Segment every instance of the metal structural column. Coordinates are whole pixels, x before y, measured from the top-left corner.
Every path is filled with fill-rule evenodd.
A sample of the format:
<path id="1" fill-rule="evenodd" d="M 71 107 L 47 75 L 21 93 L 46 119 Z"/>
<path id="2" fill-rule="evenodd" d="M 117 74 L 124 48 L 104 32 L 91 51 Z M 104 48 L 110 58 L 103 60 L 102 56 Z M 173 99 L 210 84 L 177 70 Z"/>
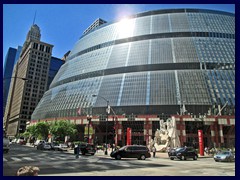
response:
<path id="1" fill-rule="evenodd" d="M 117 144 L 122 146 L 122 144 L 118 144 L 120 140 L 121 142 L 122 138 L 122 121 L 118 121 L 117 130 L 116 129 L 117 139 Z"/>
<path id="2" fill-rule="evenodd" d="M 216 147 L 216 144 L 215 139 L 216 139 L 214 127 L 214 122 L 210 125 L 211 135 L 211 140 L 213 144 L 214 147 Z"/>
<path id="3" fill-rule="evenodd" d="M 149 121 L 149 119 L 147 116 L 146 121 L 144 121 L 144 141 L 146 141 L 146 144 L 148 147 L 149 143 L 149 137 L 153 136 L 152 135 L 152 121 Z"/>
<path id="4" fill-rule="evenodd" d="M 220 142 L 222 146 L 224 143 L 223 129 L 223 125 L 221 124 L 220 123 L 219 128 Z"/>

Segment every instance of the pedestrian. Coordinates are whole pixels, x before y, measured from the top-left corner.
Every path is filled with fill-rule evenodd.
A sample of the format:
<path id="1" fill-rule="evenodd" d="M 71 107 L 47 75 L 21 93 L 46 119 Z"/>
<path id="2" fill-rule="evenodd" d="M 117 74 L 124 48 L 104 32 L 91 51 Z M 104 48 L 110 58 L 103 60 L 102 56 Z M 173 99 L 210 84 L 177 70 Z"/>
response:
<path id="1" fill-rule="evenodd" d="M 204 150 L 207 155 L 208 153 L 208 147 L 204 147 L 206 148 Z"/>
<path id="2" fill-rule="evenodd" d="M 80 158 L 79 157 L 80 149 L 80 143 L 79 143 L 76 148 L 76 159 Z"/>
<path id="3" fill-rule="evenodd" d="M 153 154 L 154 159 L 156 154 L 156 149 L 154 145 L 152 148 Z"/>
<path id="4" fill-rule="evenodd" d="M 38 172 L 41 170 L 37 167 L 33 166 L 24 166 L 20 168 L 19 168 L 17 172 L 17 176 L 38 176 Z"/>

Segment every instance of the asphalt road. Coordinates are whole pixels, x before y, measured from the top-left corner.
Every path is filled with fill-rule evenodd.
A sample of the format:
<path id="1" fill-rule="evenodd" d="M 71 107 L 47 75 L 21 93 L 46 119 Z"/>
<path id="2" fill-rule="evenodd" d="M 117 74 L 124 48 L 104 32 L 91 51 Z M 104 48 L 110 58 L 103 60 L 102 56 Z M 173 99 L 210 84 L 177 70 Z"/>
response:
<path id="1" fill-rule="evenodd" d="M 190 159 L 185 161 L 179 160 L 170 160 L 165 153 L 158 153 L 156 158 L 150 158 L 145 160 L 129 159 L 116 160 L 109 157 L 100 152 L 93 156 L 81 156 L 77 160 L 72 151 L 68 152 L 52 151 L 46 151 L 36 150 L 36 148 L 14 144 L 8 154 L 3 154 L 3 176 L 15 176 L 17 171 L 21 166 L 28 165 L 38 166 L 40 170 L 39 176 L 235 176 L 235 162 L 225 163 L 215 162 L 212 158 L 202 157 L 195 161 Z"/>

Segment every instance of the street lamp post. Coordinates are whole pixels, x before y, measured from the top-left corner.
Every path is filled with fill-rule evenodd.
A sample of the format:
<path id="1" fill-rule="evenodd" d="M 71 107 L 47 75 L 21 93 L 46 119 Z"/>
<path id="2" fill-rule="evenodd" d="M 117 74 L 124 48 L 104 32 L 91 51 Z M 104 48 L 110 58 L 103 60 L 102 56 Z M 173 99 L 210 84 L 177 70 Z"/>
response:
<path id="1" fill-rule="evenodd" d="M 13 84 L 10 98 L 8 110 L 7 117 L 5 125 L 5 132 L 7 133 L 9 122 L 10 117 L 10 113 L 12 106 L 14 91 L 16 83 L 16 79 L 20 79 L 24 81 L 29 81 L 27 80 L 29 79 L 25 78 L 15 76 L 13 77 L 6 78 L 3 80 L 8 79 L 14 79 L 13 82 Z"/>
<path id="2" fill-rule="evenodd" d="M 105 98 L 99 95 L 93 94 L 95 95 L 91 95 L 94 97 L 98 97 L 97 96 L 102 98 L 103 99 L 107 102 L 107 107 L 106 111 L 107 115 L 106 120 L 106 139 L 105 137 L 106 144 L 105 151 L 105 155 L 108 155 L 107 146 L 108 137 L 107 139 L 108 133 L 108 115 L 110 110 L 109 105 L 109 100 L 108 100 Z"/>
<path id="3" fill-rule="evenodd" d="M 88 122 L 88 141 L 87 139 L 88 143 L 90 143 L 89 136 L 89 130 L 92 117 L 93 116 L 89 116 L 88 114 L 87 118 Z"/>

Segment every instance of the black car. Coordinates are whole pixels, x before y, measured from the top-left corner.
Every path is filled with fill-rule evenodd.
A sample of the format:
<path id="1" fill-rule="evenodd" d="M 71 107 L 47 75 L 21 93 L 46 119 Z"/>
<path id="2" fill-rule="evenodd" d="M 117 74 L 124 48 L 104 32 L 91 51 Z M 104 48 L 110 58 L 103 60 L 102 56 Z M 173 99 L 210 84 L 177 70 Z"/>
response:
<path id="1" fill-rule="evenodd" d="M 128 145 L 114 151 L 110 154 L 111 157 L 116 159 L 119 160 L 122 158 L 136 158 L 140 160 L 145 160 L 146 158 L 150 158 L 151 156 L 149 149 L 145 146 L 139 145 Z"/>
<path id="2" fill-rule="evenodd" d="M 198 156 L 198 155 L 195 149 L 191 147 L 179 147 L 181 148 L 171 149 L 168 153 L 168 155 L 171 160 L 174 160 L 176 158 L 182 160 L 184 159 L 185 160 L 188 158 L 193 158 L 193 160 L 197 160 Z"/>
<path id="3" fill-rule="evenodd" d="M 93 144 L 89 144 L 88 143 L 84 144 L 80 144 L 80 150 L 82 154 L 82 155 L 89 154 L 94 155 L 96 153 L 96 149 L 94 145 Z"/>

